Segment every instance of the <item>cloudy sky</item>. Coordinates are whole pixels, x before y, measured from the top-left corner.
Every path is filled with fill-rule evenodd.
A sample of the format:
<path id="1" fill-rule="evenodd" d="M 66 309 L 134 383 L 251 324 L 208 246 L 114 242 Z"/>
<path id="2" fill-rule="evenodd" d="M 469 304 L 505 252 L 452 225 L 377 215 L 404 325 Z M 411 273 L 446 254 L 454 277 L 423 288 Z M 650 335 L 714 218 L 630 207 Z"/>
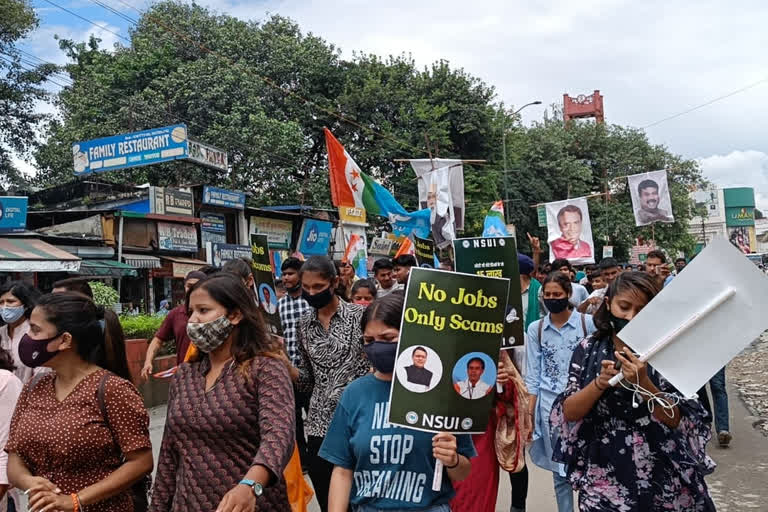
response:
<path id="1" fill-rule="evenodd" d="M 501 101 L 516 106 L 538 99 L 546 105 L 562 102 L 563 92 L 575 96 L 599 89 L 604 97 L 607 122 L 646 128 L 651 140 L 687 157 L 700 159 L 706 177 L 722 186 L 754 186 L 760 208 L 768 210 L 768 69 L 764 50 L 768 43 L 768 1 L 744 0 L 735 3 L 709 0 L 668 2 L 662 1 L 595 0 L 530 2 L 494 0 L 472 2 L 436 0 L 374 2 L 361 0 L 279 1 L 200 0 L 201 4 L 244 19 L 262 19 L 274 12 L 294 18 L 305 31 L 310 31 L 341 47 L 346 57 L 358 50 L 382 55 L 408 53 L 422 66 L 443 58 L 494 85 Z M 22 48 L 46 60 L 64 62 L 53 35 L 84 40 L 91 33 L 98 33 L 106 47 L 125 41 L 51 5 L 44 0 L 31 0 L 42 19 L 41 27 Z M 50 0 L 127 38 L 130 23 L 89 0 Z M 98 0 L 134 18 L 139 15 L 118 0 Z M 542 116 L 543 108 L 535 106 L 523 111 L 526 124 Z M 740 90 L 740 92 L 673 119 L 665 119 Z M 128 4 L 141 8 L 148 4 L 143 0 L 123 0 Z"/>

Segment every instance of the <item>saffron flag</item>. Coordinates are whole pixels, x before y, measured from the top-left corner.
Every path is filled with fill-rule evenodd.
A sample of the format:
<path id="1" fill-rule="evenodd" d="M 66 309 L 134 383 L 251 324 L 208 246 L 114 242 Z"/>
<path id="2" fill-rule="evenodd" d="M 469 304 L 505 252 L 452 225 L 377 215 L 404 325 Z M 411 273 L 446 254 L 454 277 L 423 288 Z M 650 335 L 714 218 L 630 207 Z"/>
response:
<path id="1" fill-rule="evenodd" d="M 483 238 L 496 237 L 503 237 L 508 236 L 508 234 L 504 220 L 504 210 L 503 201 L 499 200 L 493 204 L 486 217 L 484 223 L 484 229 L 482 235 Z"/>
<path id="2" fill-rule="evenodd" d="M 342 261 L 350 264 L 355 270 L 356 275 L 361 278 L 368 278 L 367 267 L 367 257 L 365 240 L 357 234 L 351 234 Z"/>
<path id="3" fill-rule="evenodd" d="M 405 238 L 402 243 L 400 247 L 395 255 L 395 259 L 400 256 L 409 254 L 414 255 L 414 249 L 413 244 L 410 238 Z"/>

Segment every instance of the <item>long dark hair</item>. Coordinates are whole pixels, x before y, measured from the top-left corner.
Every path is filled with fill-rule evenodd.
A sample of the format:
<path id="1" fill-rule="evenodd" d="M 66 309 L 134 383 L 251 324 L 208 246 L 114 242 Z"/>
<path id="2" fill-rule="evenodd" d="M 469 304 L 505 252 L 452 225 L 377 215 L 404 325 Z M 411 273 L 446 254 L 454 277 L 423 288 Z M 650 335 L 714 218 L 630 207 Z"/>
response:
<path id="1" fill-rule="evenodd" d="M 37 289 L 23 281 L 10 281 L 1 286 L 0 287 L 0 296 L 9 293 L 18 299 L 25 308 L 24 316 L 28 319 L 32 311 L 40 298 L 41 294 Z"/>
<path id="2" fill-rule="evenodd" d="M 389 327 L 400 329 L 405 299 L 405 294 L 399 290 L 380 298 L 375 299 L 365 310 L 361 320 L 361 326 L 364 331 L 367 324 L 371 321 L 377 320 Z"/>
<path id="3" fill-rule="evenodd" d="M 645 298 L 646 304 L 652 300 L 661 290 L 660 282 L 652 275 L 642 272 L 624 272 L 619 274 L 615 280 L 608 287 L 605 295 L 605 299 L 594 314 L 593 318 L 597 331 L 594 333 L 595 339 L 601 339 L 613 336 L 614 330 L 610 320 L 610 312 L 608 311 L 607 302 L 619 294 L 627 292 L 633 292 L 639 294 Z"/>
<path id="4" fill-rule="evenodd" d="M 12 373 L 16 368 L 10 351 L 0 347 L 0 370 L 6 370 Z"/>
<path id="5" fill-rule="evenodd" d="M 542 285 L 542 289 L 549 283 L 556 283 L 565 291 L 567 296 L 570 297 L 572 294 L 572 285 L 569 276 L 562 272 L 558 271 L 553 271 L 547 275 Z"/>
<path id="6" fill-rule="evenodd" d="M 258 356 L 276 357 L 284 361 L 290 367 L 287 357 L 275 339 L 268 335 L 261 315 L 255 303 L 249 295 L 248 291 L 238 276 L 232 273 L 222 272 L 197 282 L 192 288 L 186 298 L 186 307 L 189 311 L 190 298 L 192 293 L 199 289 L 205 290 L 215 302 L 225 308 L 228 314 L 239 310 L 243 317 L 234 329 L 235 337 L 231 350 L 233 357 L 244 375 L 249 376 L 248 368 L 252 360 Z M 206 354 L 198 353 L 195 360 L 200 360 Z"/>
<path id="7" fill-rule="evenodd" d="M 43 312 L 47 320 L 55 326 L 58 333 L 68 332 L 72 337 L 77 353 L 83 360 L 97 365 L 127 380 L 131 380 L 126 357 L 124 333 L 118 319 L 114 313 L 96 305 L 90 298 L 83 294 L 75 292 L 65 292 L 61 293 L 43 295 L 37 305 Z"/>

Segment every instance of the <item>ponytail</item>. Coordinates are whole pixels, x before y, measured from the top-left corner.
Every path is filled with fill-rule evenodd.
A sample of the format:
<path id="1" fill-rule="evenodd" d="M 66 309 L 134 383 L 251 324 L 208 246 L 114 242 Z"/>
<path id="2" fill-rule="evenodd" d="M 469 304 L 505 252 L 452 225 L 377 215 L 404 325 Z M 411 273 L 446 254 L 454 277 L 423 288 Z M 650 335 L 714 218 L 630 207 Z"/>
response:
<path id="1" fill-rule="evenodd" d="M 68 332 L 72 337 L 77 354 L 84 360 L 97 365 L 127 380 L 131 380 L 126 357 L 124 335 L 117 314 L 94 304 L 90 298 L 80 293 L 71 292 L 44 295 L 38 303 L 48 321 L 54 325 L 59 333 Z"/>

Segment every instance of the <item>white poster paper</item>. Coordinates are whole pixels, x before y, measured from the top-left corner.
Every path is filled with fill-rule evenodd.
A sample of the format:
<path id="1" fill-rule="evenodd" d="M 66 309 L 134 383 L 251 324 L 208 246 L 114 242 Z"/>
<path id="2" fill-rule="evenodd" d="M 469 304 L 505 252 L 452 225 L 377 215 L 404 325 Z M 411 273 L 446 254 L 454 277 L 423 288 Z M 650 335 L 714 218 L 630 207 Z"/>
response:
<path id="1" fill-rule="evenodd" d="M 768 315 L 764 314 L 768 306 L 768 278 L 752 263 L 723 237 L 717 237 L 618 334 L 639 355 L 647 354 L 660 342 L 687 323 L 692 324 L 648 360 L 649 364 L 658 371 L 685 396 L 692 396 L 718 371 L 762 333 L 768 326 Z M 713 310 L 697 319 L 695 315 L 704 311 L 729 289 L 735 290 L 735 294 Z"/>
<path id="2" fill-rule="evenodd" d="M 593 239 L 587 201 L 584 197 L 545 204 L 547 214 L 548 242 L 550 249 L 550 261 L 563 257 L 574 264 L 595 263 Z"/>
<path id="3" fill-rule="evenodd" d="M 451 180 L 448 167 L 445 167 L 430 173 L 431 181 L 427 205 L 430 209 L 430 221 L 432 236 L 436 247 L 441 249 L 451 244 L 456 237 L 455 221 L 451 187 Z"/>
<path id="4" fill-rule="evenodd" d="M 452 201 L 454 208 L 453 216 L 456 224 L 456 230 L 460 231 L 464 230 L 464 221 L 465 211 L 463 166 L 461 160 L 451 159 L 415 159 L 410 162 L 418 178 L 418 183 L 419 199 L 422 210 L 428 207 L 428 193 L 432 184 L 435 179 L 433 169 L 439 169 L 446 168 L 450 176 L 450 190 Z"/>
<path id="5" fill-rule="evenodd" d="M 628 185 L 631 197 L 636 222 L 636 226 L 646 226 L 656 222 L 673 223 L 674 220 L 668 186 L 666 169 L 657 171 L 628 176 Z"/>

